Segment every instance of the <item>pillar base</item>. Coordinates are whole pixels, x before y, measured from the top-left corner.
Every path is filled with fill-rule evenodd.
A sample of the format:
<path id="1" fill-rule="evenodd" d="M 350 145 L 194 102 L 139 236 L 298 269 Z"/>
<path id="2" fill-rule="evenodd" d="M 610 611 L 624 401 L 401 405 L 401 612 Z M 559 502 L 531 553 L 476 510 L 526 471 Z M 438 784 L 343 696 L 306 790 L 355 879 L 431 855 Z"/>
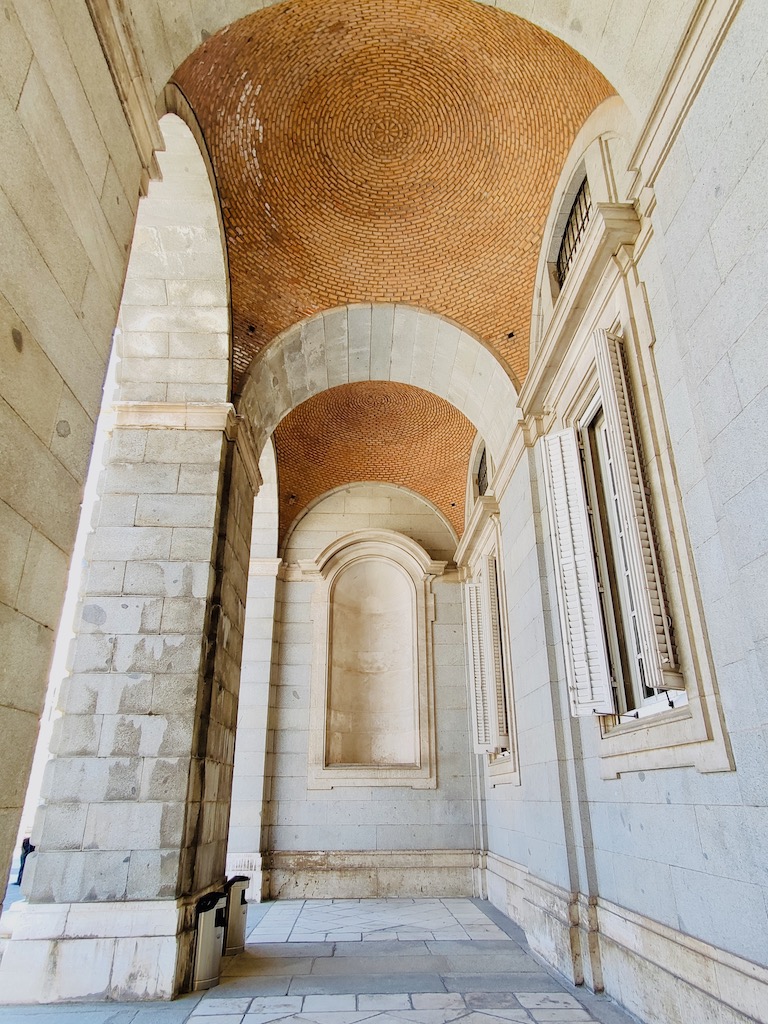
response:
<path id="1" fill-rule="evenodd" d="M 0 1003 L 37 1003 L 110 1000 L 129 1001 L 171 999 L 178 991 L 180 949 L 191 950 L 190 933 L 181 934 L 186 908 L 174 901 L 134 901 L 105 903 L 25 904 L 14 915 L 13 932 L 7 943 L 0 967 Z"/>

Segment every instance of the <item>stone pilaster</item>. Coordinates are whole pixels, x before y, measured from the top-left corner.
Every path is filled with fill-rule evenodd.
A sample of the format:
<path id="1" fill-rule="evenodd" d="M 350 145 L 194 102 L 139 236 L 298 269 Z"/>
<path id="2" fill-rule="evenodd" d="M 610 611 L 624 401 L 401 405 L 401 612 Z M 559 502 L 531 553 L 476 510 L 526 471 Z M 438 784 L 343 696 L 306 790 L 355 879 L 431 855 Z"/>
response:
<path id="1" fill-rule="evenodd" d="M 28 862 L 25 891 L 31 905 L 22 913 L 0 968 L 3 998 L 14 1001 L 91 998 L 169 998 L 189 980 L 195 900 L 223 881 L 232 775 L 253 498 L 260 480 L 248 430 L 227 403 L 162 405 L 119 404 L 88 553 L 70 676 L 64 686 L 34 839 L 39 852 Z M 90 970 L 68 970 L 87 958 Z"/>

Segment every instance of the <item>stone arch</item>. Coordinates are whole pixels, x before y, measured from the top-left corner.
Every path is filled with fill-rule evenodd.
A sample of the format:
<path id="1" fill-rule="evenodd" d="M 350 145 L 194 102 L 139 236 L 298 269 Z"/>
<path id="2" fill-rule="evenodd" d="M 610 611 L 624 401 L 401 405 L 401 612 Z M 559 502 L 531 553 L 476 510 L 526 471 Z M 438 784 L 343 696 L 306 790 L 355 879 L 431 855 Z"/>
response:
<path id="1" fill-rule="evenodd" d="M 596 6 L 592 0 L 575 0 L 566 6 L 553 0 L 532 4 L 518 0 L 477 0 L 501 11 L 521 17 L 567 43 L 594 64 L 625 98 L 637 119 L 647 114 L 662 83 L 668 62 L 681 40 L 697 6 L 694 0 L 675 5 L 659 5 L 646 0 L 633 8 L 632 27 L 627 31 L 625 6 L 619 4 Z M 195 7 L 180 17 L 176 13 L 133 10 L 131 32 L 135 52 L 141 54 L 140 70 L 148 97 L 160 95 L 176 68 L 210 36 L 238 20 L 275 4 L 279 0 L 267 0 L 257 4 L 251 0 L 229 0 L 221 4 Z M 122 38 L 113 29 L 113 16 L 106 5 L 93 13 L 106 40 Z"/>
<path id="2" fill-rule="evenodd" d="M 184 402 L 228 401 L 231 375 L 229 277 L 219 204 L 203 148 L 184 117 L 169 112 L 159 120 L 166 148 L 157 157 L 163 178 L 150 183 L 147 195 L 140 201 L 119 316 L 119 342 L 118 396 L 121 401 Z M 185 113 L 185 105 L 177 98 L 176 108 Z M 168 103 L 176 96 L 169 90 Z"/>
<path id="3" fill-rule="evenodd" d="M 517 389 L 496 355 L 474 336 L 446 318 L 402 304 L 350 304 L 317 314 L 284 331 L 253 361 L 243 389 L 240 410 L 252 424 L 257 445 L 260 449 L 283 417 L 296 406 L 327 388 L 359 381 L 387 380 L 414 385 L 444 398 L 457 407 L 484 436 L 496 459 L 500 460 L 516 422 Z"/>
<path id="4" fill-rule="evenodd" d="M 229 295 L 219 209 L 203 153 L 185 120 L 169 112 L 160 121 L 166 149 L 157 155 L 163 179 L 153 180 L 140 201 L 116 329 L 117 380 L 101 411 L 112 430 L 92 517 L 68 676 L 62 686 L 44 784 L 45 799 L 32 830 L 38 849 L 25 877 L 32 903 L 68 905 L 76 915 L 98 906 L 104 934 L 110 935 L 116 916 L 149 899 L 155 907 L 153 968 L 147 976 L 134 960 L 146 931 L 133 943 L 122 975 L 115 936 L 102 945 L 93 967 L 104 988 L 94 990 L 92 979 L 82 978 L 87 990 L 110 998 L 168 996 L 189 983 L 193 921 L 186 895 L 208 890 L 224 873 L 233 753 L 253 499 L 261 479 L 247 429 L 238 427 L 231 404 Z M 11 998 L 67 998 L 70 969 L 62 964 L 79 962 L 82 948 L 54 922 L 38 947 L 49 952 L 58 969 L 47 971 L 44 956 L 36 958 L 41 974 L 17 991 L 18 961 L 30 949 L 19 942 L 7 951 L 0 970 Z M 126 756 L 133 782 L 120 792 L 109 787 L 110 766 Z M 72 822 L 79 837 L 73 848 L 65 832 Z M 82 742 L 85 735 L 101 735 L 103 743 Z M 159 777 L 173 761 L 175 777 Z M 91 699 L 98 689 L 107 704 Z"/>
<path id="5" fill-rule="evenodd" d="M 400 518 L 409 505 L 408 514 L 413 517 L 417 529 L 407 533 L 435 559 L 451 561 L 458 542 L 456 531 L 441 510 L 423 495 L 403 486 L 378 482 L 354 482 L 344 486 L 334 488 L 315 498 L 305 507 L 290 526 L 281 545 L 281 554 L 285 561 L 290 562 L 315 555 L 316 551 L 301 543 L 301 534 L 307 532 L 313 533 L 321 527 L 323 517 L 331 512 L 336 520 L 332 529 L 340 536 L 350 530 L 345 526 L 344 513 L 361 505 L 356 499 L 363 498 L 363 506 L 371 509 L 371 513 L 361 513 L 375 516 L 375 526 L 388 527 L 387 516 L 393 513 L 386 510 L 386 503 L 392 499 L 403 501 L 394 515 Z M 382 499 L 382 509 L 376 509 L 377 499 Z M 359 519 L 360 511 L 351 513 Z"/>

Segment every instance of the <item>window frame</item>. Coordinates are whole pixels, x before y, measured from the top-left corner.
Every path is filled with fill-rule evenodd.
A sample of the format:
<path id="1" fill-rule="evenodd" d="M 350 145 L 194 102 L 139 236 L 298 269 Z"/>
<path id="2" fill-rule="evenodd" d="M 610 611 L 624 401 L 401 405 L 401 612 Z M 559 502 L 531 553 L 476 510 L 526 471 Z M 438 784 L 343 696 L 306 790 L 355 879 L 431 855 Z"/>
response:
<path id="1" fill-rule="evenodd" d="M 677 646 L 684 690 L 669 691 L 674 708 L 662 697 L 624 716 L 613 711 L 589 714 L 597 726 L 600 743 L 598 753 L 601 776 L 607 779 L 619 777 L 623 772 L 690 766 L 702 772 L 732 771 L 732 757 L 719 706 L 714 675 L 695 589 L 695 578 L 681 509 L 674 505 L 674 471 L 667 441 L 654 442 L 666 429 L 649 349 L 640 347 L 633 326 L 624 329 L 621 322 L 631 322 L 625 309 L 626 320 L 620 313 L 605 326 L 606 332 L 622 335 L 625 341 L 628 367 L 637 404 L 637 419 L 646 453 L 647 486 L 656 513 L 660 539 L 659 555 L 670 569 L 667 591 L 671 613 L 678 627 Z M 583 422 L 600 391 L 592 335 L 580 332 L 579 344 L 573 348 L 567 362 L 568 378 L 555 378 L 550 387 L 554 387 L 559 415 L 550 414 L 546 428 L 538 432 L 543 485 L 547 489 L 543 450 L 545 438 L 565 428 L 573 432 Z M 565 674 L 568 668 L 564 634 L 561 623 Z M 559 602 L 553 602 L 554 615 L 558 616 Z M 552 552 L 551 537 L 546 546 Z"/>
<path id="2" fill-rule="evenodd" d="M 478 498 L 457 555 L 457 563 L 463 567 L 465 592 L 465 644 L 474 751 L 483 758 L 487 767 L 487 780 L 490 787 L 506 783 L 519 784 L 520 778 L 516 731 L 513 682 L 499 511 L 494 497 L 488 495 Z M 474 628 L 470 608 L 472 592 L 476 594 L 474 605 L 480 617 L 479 630 Z M 485 718 L 488 727 L 483 738 L 479 724 Z M 495 586 L 491 581 L 492 570 L 495 576 Z"/>

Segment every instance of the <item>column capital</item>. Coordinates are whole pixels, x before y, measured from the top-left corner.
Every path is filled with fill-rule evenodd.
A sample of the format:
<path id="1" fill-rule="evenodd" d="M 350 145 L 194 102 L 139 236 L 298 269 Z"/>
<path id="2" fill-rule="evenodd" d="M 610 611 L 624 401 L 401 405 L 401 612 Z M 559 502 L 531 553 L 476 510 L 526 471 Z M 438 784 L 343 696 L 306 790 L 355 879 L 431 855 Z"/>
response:
<path id="1" fill-rule="evenodd" d="M 229 436 L 234 436 L 237 430 L 234 406 L 228 402 L 204 403 L 180 402 L 181 403 L 119 401 L 112 404 L 114 426 L 119 428 L 154 429 L 211 430 L 225 430 Z"/>

